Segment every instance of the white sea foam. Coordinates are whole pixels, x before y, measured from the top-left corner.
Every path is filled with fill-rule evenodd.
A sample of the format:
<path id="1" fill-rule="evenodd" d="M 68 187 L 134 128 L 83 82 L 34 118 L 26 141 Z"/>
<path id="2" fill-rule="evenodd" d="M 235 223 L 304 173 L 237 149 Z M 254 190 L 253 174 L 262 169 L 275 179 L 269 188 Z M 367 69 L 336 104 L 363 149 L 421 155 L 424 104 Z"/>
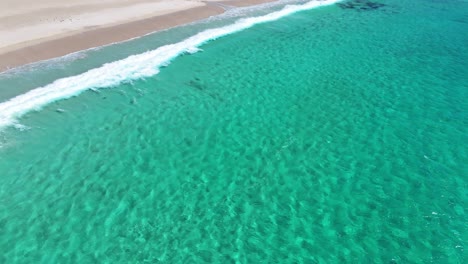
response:
<path id="1" fill-rule="evenodd" d="M 37 110 L 46 105 L 57 100 L 69 98 L 89 89 L 95 89 L 115 86 L 125 81 L 143 78 L 155 75 L 159 72 L 159 68 L 167 64 L 173 59 L 179 55 L 185 53 L 192 53 L 198 50 L 198 47 L 211 40 L 249 28 L 257 24 L 273 21 L 293 13 L 339 2 L 341 0 L 316 0 L 300 5 L 290 5 L 286 6 L 281 10 L 262 16 L 240 19 L 233 24 L 218 28 L 210 29 L 201 32 L 180 42 L 163 46 L 151 51 L 136 55 L 133 55 L 121 60 L 105 64 L 100 67 L 75 76 L 59 79 L 48 85 L 34 89 L 24 94 L 20 95 L 0 104 L 0 128 L 14 124 L 20 116 L 30 111 Z"/>

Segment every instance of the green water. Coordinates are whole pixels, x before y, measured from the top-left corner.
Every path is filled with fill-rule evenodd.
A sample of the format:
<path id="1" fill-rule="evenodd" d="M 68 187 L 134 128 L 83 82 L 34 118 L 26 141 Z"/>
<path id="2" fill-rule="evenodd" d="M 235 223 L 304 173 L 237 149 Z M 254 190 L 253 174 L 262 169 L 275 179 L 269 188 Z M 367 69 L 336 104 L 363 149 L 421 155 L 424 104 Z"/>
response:
<path id="1" fill-rule="evenodd" d="M 468 130 L 468 2 L 460 0 L 435 1 L 425 0 L 388 0 L 385 7 L 370 11 L 359 11 L 335 6 L 302 12 L 203 45 L 204 52 L 179 57 L 156 76 L 96 92 L 89 91 L 71 99 L 50 104 L 41 111 L 28 114 L 19 120 L 29 130 L 10 128 L 0 133 L 0 263 L 466 263 L 467 220 Z"/>

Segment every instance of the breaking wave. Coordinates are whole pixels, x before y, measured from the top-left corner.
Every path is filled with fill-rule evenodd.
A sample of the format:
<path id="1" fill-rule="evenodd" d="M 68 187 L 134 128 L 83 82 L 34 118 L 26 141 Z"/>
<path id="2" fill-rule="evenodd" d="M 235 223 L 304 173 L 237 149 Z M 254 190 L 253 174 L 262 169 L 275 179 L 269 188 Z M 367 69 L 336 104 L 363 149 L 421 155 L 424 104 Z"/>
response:
<path id="1" fill-rule="evenodd" d="M 296 12 L 332 4 L 340 0 L 318 0 L 305 3 L 302 5 L 290 5 L 286 6 L 281 10 L 262 16 L 239 19 L 239 20 L 230 25 L 203 31 L 180 42 L 163 46 L 151 51 L 131 56 L 121 60 L 105 64 L 98 68 L 92 69 L 84 73 L 75 76 L 59 79 L 48 85 L 34 89 L 24 94 L 20 95 L 0 104 L 0 128 L 11 125 L 16 123 L 17 118 L 30 111 L 37 110 L 52 102 L 78 95 L 82 92 L 91 89 L 95 89 L 115 86 L 125 81 L 133 80 L 151 76 L 158 74 L 159 68 L 166 65 L 173 59 L 183 53 L 193 53 L 198 51 L 200 46 L 209 41 L 237 32 L 247 29 L 257 24 L 273 21 Z"/>

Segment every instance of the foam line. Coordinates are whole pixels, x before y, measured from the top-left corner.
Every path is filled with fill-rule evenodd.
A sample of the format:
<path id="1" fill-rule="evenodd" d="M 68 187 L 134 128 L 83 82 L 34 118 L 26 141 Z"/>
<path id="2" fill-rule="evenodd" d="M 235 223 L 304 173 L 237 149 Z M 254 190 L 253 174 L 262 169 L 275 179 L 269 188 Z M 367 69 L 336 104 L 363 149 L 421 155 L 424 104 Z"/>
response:
<path id="1" fill-rule="evenodd" d="M 290 5 L 286 6 L 281 10 L 262 16 L 246 18 L 240 19 L 233 24 L 218 28 L 210 29 L 201 32 L 180 42 L 168 45 L 162 46 L 154 50 L 143 53 L 137 55 L 133 55 L 121 60 L 105 64 L 98 68 L 92 69 L 84 73 L 75 76 L 59 79 L 48 85 L 34 89 L 24 94 L 20 95 L 0 104 L 0 128 L 14 124 L 18 118 L 29 111 L 38 110 L 48 104 L 55 101 L 72 97 L 77 95 L 86 90 L 115 86 L 125 81 L 133 80 L 151 76 L 158 74 L 160 67 L 167 64 L 173 59 L 181 54 L 194 51 L 200 46 L 208 41 L 240 31 L 247 29 L 257 24 L 273 21 L 294 13 L 301 11 L 332 4 L 341 0 L 316 0 L 300 5 Z"/>

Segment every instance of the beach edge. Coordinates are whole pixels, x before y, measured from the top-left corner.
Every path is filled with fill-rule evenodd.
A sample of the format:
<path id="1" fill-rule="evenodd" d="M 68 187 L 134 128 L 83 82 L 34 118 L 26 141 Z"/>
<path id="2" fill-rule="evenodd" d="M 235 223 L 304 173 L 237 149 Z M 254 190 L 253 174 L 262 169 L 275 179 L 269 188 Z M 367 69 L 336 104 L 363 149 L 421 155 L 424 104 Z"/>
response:
<path id="1" fill-rule="evenodd" d="M 233 1 L 211 2 L 205 2 L 205 6 L 196 7 L 161 15 L 111 26 L 103 26 L 81 31 L 68 36 L 61 36 L 49 38 L 39 43 L 35 42 L 27 46 L 20 46 L 16 49 L 0 54 L 0 73 L 23 66 L 41 61 L 57 58 L 73 53 L 93 48 L 126 41 L 156 32 L 191 23 L 224 13 L 225 11 L 220 4 L 238 7 L 252 6 L 270 2 L 275 2 L 279 0 L 231 0 Z"/>

